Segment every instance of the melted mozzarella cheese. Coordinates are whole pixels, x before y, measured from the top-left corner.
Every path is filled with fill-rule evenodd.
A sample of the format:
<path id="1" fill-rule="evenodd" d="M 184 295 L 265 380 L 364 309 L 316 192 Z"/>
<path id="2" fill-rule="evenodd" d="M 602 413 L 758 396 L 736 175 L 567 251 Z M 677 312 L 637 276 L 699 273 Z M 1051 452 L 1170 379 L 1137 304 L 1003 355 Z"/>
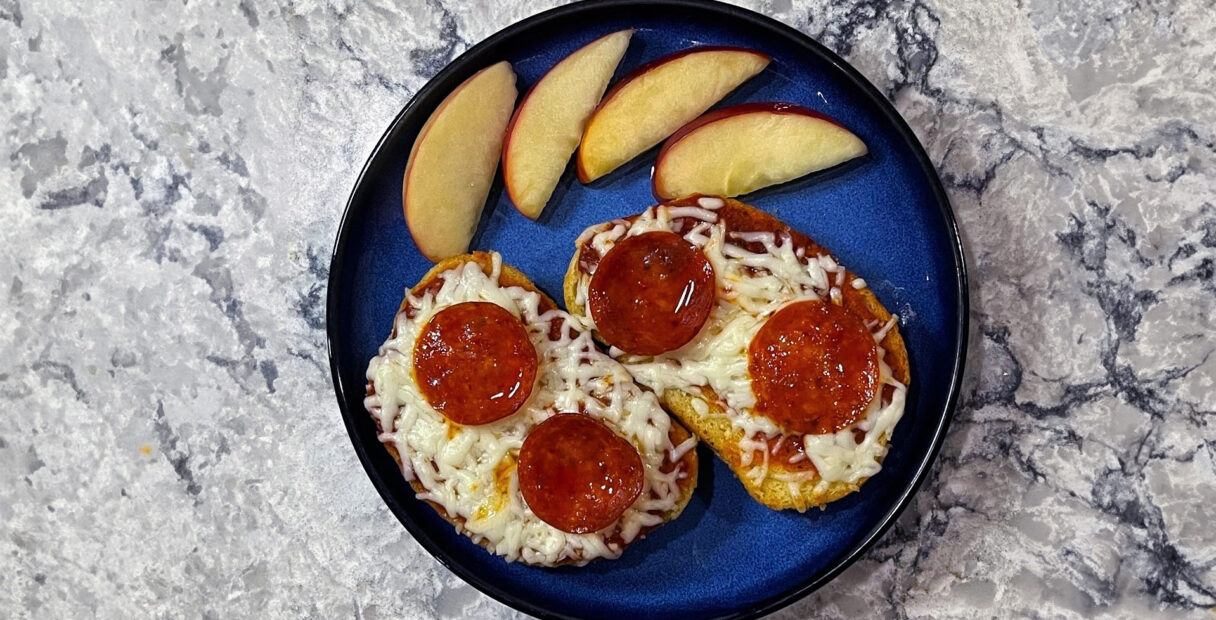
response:
<path id="1" fill-rule="evenodd" d="M 674 218 L 692 218 L 698 221 L 683 237 L 702 249 L 715 271 L 719 290 L 717 302 L 699 335 L 680 349 L 650 358 L 634 357 L 614 349 L 609 352 L 622 361 L 637 381 L 659 393 L 671 388 L 697 394 L 703 386 L 714 390 L 734 430 L 740 432 L 739 445 L 747 475 L 758 482 L 770 476 L 789 483 L 792 489 L 799 483 L 814 479 L 819 489 L 835 482 L 856 484 L 878 472 L 887 450 L 886 442 L 904 410 L 906 387 L 894 378 L 885 361 L 880 363 L 879 389 L 862 418 L 852 426 L 835 433 L 802 437 L 806 456 L 796 455 L 792 459 L 810 458 L 818 471 L 770 471 L 770 450 L 765 439 L 783 435 L 781 430 L 771 419 L 751 413 L 756 401 L 748 374 L 748 348 L 753 337 L 772 314 L 789 303 L 809 299 L 825 300 L 840 304 L 846 271 L 829 256 L 805 257 L 787 236 L 761 231 L 729 232 L 714 212 L 725 204 L 720 199 L 700 198 L 698 207 L 650 207 L 633 221 L 619 220 L 588 229 L 578 240 L 603 256 L 621 238 L 653 231 L 675 231 Z M 580 319 L 590 330 L 595 327 L 586 303 L 591 274 L 580 274 L 575 300 L 584 308 Z M 894 323 L 895 319 L 873 334 L 881 361 L 885 355 L 880 343 Z M 706 404 L 693 398 L 693 408 L 700 416 L 709 413 Z M 890 401 L 883 405 L 883 386 L 893 387 Z M 755 253 L 743 245 L 761 245 L 763 250 Z M 858 443 L 854 430 L 862 431 L 863 438 Z"/>
<path id="2" fill-rule="evenodd" d="M 679 500 L 679 468 L 666 474 L 661 471 L 665 455 L 675 450 L 669 438 L 670 420 L 653 394 L 640 389 L 622 365 L 597 350 L 589 333 L 579 330 L 568 314 L 559 310 L 541 311 L 539 294 L 522 288 L 499 286 L 501 258 L 493 253 L 493 272 L 487 275 L 477 263 L 470 262 L 439 275 L 443 286 L 420 296 L 407 292 L 406 305 L 414 310 L 412 318 L 403 312 L 396 315 L 396 335 L 384 343 L 369 365 L 367 376 L 375 391 L 364 403 L 383 429 L 380 440 L 395 447 L 402 459 L 403 475 L 425 489 L 417 497 L 439 504 L 469 536 L 511 561 L 550 565 L 572 560 L 582 564 L 599 557 L 618 557 L 623 547 L 607 541 L 615 534 L 627 545 L 645 528 L 658 525 Z M 539 357 L 538 378 L 528 401 L 517 413 L 485 426 L 463 426 L 452 423 L 426 403 L 413 376 L 412 355 L 414 344 L 429 319 L 442 308 L 466 301 L 489 301 L 509 310 L 523 321 Z M 519 490 L 514 461 L 529 430 L 555 413 L 582 411 L 606 423 L 637 447 L 645 467 L 645 483 L 640 497 L 611 528 L 582 536 L 561 531 L 540 520 L 525 504 Z M 550 325 L 554 320 L 563 323 L 558 340 L 550 340 Z"/>

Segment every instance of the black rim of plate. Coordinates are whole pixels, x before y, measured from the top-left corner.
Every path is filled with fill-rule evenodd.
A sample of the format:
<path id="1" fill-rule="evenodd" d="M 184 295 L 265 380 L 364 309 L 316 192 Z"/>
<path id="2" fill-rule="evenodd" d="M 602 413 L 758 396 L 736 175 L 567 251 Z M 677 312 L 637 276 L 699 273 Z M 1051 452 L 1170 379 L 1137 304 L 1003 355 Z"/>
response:
<path id="1" fill-rule="evenodd" d="M 351 212 L 373 162 L 379 157 L 386 142 L 419 101 L 440 89 L 447 93 L 464 76 L 460 68 L 479 53 L 522 31 L 593 8 L 645 8 L 659 5 L 705 12 L 724 18 L 741 21 L 785 39 L 836 68 L 882 112 L 912 149 L 931 185 L 950 238 L 957 282 L 956 300 L 959 316 L 956 332 L 957 343 L 949 392 L 929 450 L 923 455 L 911 484 L 866 538 L 830 568 L 749 608 L 720 617 L 739 619 L 753 618 L 772 612 L 814 592 L 852 565 L 887 532 L 921 487 L 944 440 L 956 406 L 963 376 L 969 325 L 969 290 L 963 247 L 952 208 L 940 180 L 924 148 L 895 108 L 867 79 L 835 53 L 794 28 L 765 15 L 712 0 L 585 0 L 542 12 L 508 26 L 462 53 L 426 83 L 399 112 L 372 150 L 345 205 L 331 259 L 327 298 L 327 343 L 332 379 L 348 433 L 365 470 L 385 502 L 413 537 L 446 568 L 487 595 L 521 611 L 543 618 L 571 618 L 499 588 L 489 579 L 451 561 L 422 527 L 416 525 L 392 494 L 401 481 L 386 481 L 373 466 L 366 445 L 358 439 L 356 416 L 367 416 L 362 404 L 362 394 L 347 395 L 342 386 L 335 346 L 339 338 L 336 316 L 342 291 L 337 277 L 342 273 Z M 382 449 L 377 441 L 373 449 Z M 348 401 L 354 396 L 354 406 Z"/>

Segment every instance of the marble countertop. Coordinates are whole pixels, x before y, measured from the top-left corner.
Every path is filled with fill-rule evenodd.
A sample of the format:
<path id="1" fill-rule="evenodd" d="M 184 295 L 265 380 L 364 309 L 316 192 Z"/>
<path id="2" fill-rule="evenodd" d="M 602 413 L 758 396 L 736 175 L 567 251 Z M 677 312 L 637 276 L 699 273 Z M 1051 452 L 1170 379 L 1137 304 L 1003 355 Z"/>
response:
<path id="1" fill-rule="evenodd" d="M 341 423 L 326 365 L 323 308 L 329 253 L 346 193 L 379 135 L 406 100 L 456 53 L 551 2 L 366 1 L 0 0 L 0 194 L 0 523 L 0 617 L 501 617 L 515 613 L 465 585 L 423 551 L 389 513 L 362 471 Z M 1204 2 L 921 0 L 887 2 L 752 0 L 744 4 L 793 25 L 840 53 L 888 95 L 921 138 L 949 189 L 971 261 L 973 332 L 963 401 L 933 474 L 897 526 L 843 576 L 778 617 L 1211 617 L 1216 606 L 1216 280 L 1216 19 Z"/>

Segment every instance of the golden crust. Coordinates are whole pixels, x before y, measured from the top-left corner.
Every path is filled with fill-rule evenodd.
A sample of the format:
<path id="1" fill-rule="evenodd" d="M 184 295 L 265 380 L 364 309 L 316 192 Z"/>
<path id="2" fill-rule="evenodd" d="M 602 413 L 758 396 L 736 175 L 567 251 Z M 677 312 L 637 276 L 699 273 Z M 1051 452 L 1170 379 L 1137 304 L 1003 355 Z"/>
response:
<path id="1" fill-rule="evenodd" d="M 741 452 L 738 446 L 743 431 L 732 431 L 731 425 L 718 403 L 722 401 L 710 388 L 703 388 L 708 394 L 696 394 L 673 389 L 666 390 L 661 396 L 662 404 L 701 440 L 709 444 L 720 458 L 728 464 L 750 495 L 763 505 L 775 509 L 794 509 L 801 512 L 813 507 L 822 507 L 859 489 L 866 479 L 853 483 L 833 482 L 817 490 L 820 479 L 816 477 L 795 485 L 796 491 L 786 482 L 777 479 L 770 474 L 789 470 L 783 463 L 769 462 L 769 474 L 759 484 L 744 474 L 749 468 L 743 465 Z M 819 255 L 830 254 L 826 249 L 774 217 L 738 201 L 725 199 L 727 204 L 718 211 L 734 231 L 786 231 L 797 244 L 805 245 Z M 884 325 L 892 316 L 868 287 L 859 290 L 847 285 L 842 292 L 844 306 L 865 319 L 873 319 Z M 885 352 L 885 359 L 895 378 L 906 385 L 910 376 L 906 347 L 897 324 L 890 329 L 881 343 Z M 584 308 L 577 303 L 578 268 L 582 247 L 577 247 L 570 262 L 563 285 L 564 300 L 571 314 L 584 315 Z M 693 405 L 693 400 L 701 400 L 707 408 L 707 414 L 698 414 Z M 677 200 L 670 204 L 691 204 L 698 196 Z M 846 281 L 851 282 L 856 276 L 851 272 L 846 272 Z M 881 436 L 878 441 L 885 446 L 890 437 Z"/>
<path id="2" fill-rule="evenodd" d="M 493 272 L 493 260 L 491 254 L 484 252 L 475 252 L 443 259 L 431 268 L 411 290 L 411 294 L 418 295 L 437 280 L 441 274 L 470 262 L 477 263 L 487 275 Z M 671 521 L 680 515 L 690 500 L 698 479 L 699 465 L 696 448 L 687 451 L 681 460 L 686 476 L 679 483 L 681 495 L 675 507 L 663 515 L 665 522 Z M 540 295 L 542 304 L 555 309 L 556 303 L 542 291 L 518 269 L 504 263 L 500 267 L 499 283 L 506 287 L 517 286 Z M 669 433 L 672 445 L 676 447 L 693 435 L 688 430 L 673 418 Z M 464 532 L 462 517 L 451 515 L 437 502 L 425 501 L 460 532 Z M 402 462 L 401 456 L 392 443 L 382 443 L 401 468 Z M 415 479 L 409 484 L 418 495 L 427 490 Z M 557 563 L 561 565 L 580 563 L 582 559 L 576 556 Z M 478 542 L 491 553 L 495 551 L 485 539 Z M 367 388 L 367 395 L 373 394 L 373 385 L 369 382 Z M 406 307 L 404 298 L 398 312 L 404 312 Z M 394 320 L 393 337 L 396 330 Z M 378 428 L 382 434 L 386 429 Z"/>

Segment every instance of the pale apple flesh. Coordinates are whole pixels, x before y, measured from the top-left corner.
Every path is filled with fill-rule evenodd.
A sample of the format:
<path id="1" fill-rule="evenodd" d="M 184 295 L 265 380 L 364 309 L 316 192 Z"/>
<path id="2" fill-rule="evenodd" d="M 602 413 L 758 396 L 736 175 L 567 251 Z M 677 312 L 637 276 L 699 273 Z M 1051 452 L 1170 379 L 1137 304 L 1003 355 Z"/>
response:
<path id="1" fill-rule="evenodd" d="M 670 199 L 695 194 L 737 196 L 782 183 L 837 165 L 868 153 L 865 143 L 850 131 L 825 115 L 803 107 L 788 104 L 754 103 L 718 110 L 680 130 L 665 144 L 656 161 L 652 182 L 654 194 L 660 199 Z"/>
<path id="2" fill-rule="evenodd" d="M 403 199 L 406 222 L 415 243 L 423 255 L 434 261 L 466 252 L 484 208 L 502 150 L 502 140 L 516 100 L 515 75 L 509 63 L 500 62 L 478 72 L 464 82 L 443 100 L 423 126 L 412 147 L 403 177 Z"/>
<path id="3" fill-rule="evenodd" d="M 585 183 L 594 181 L 658 144 L 682 126 L 696 118 L 740 85 L 763 70 L 771 60 L 767 55 L 743 48 L 717 47 L 700 47 L 675 53 L 638 69 L 625 78 L 607 94 L 587 124 L 577 158 L 579 179 Z"/>
<path id="4" fill-rule="evenodd" d="M 549 70 L 524 97 L 511 120 L 503 148 L 503 164 L 504 184 L 511 201 L 522 214 L 535 220 L 549 200 L 581 138 L 588 120 L 596 108 L 629 44 L 633 30 L 623 30 L 601 37 L 570 54 Z"/>

